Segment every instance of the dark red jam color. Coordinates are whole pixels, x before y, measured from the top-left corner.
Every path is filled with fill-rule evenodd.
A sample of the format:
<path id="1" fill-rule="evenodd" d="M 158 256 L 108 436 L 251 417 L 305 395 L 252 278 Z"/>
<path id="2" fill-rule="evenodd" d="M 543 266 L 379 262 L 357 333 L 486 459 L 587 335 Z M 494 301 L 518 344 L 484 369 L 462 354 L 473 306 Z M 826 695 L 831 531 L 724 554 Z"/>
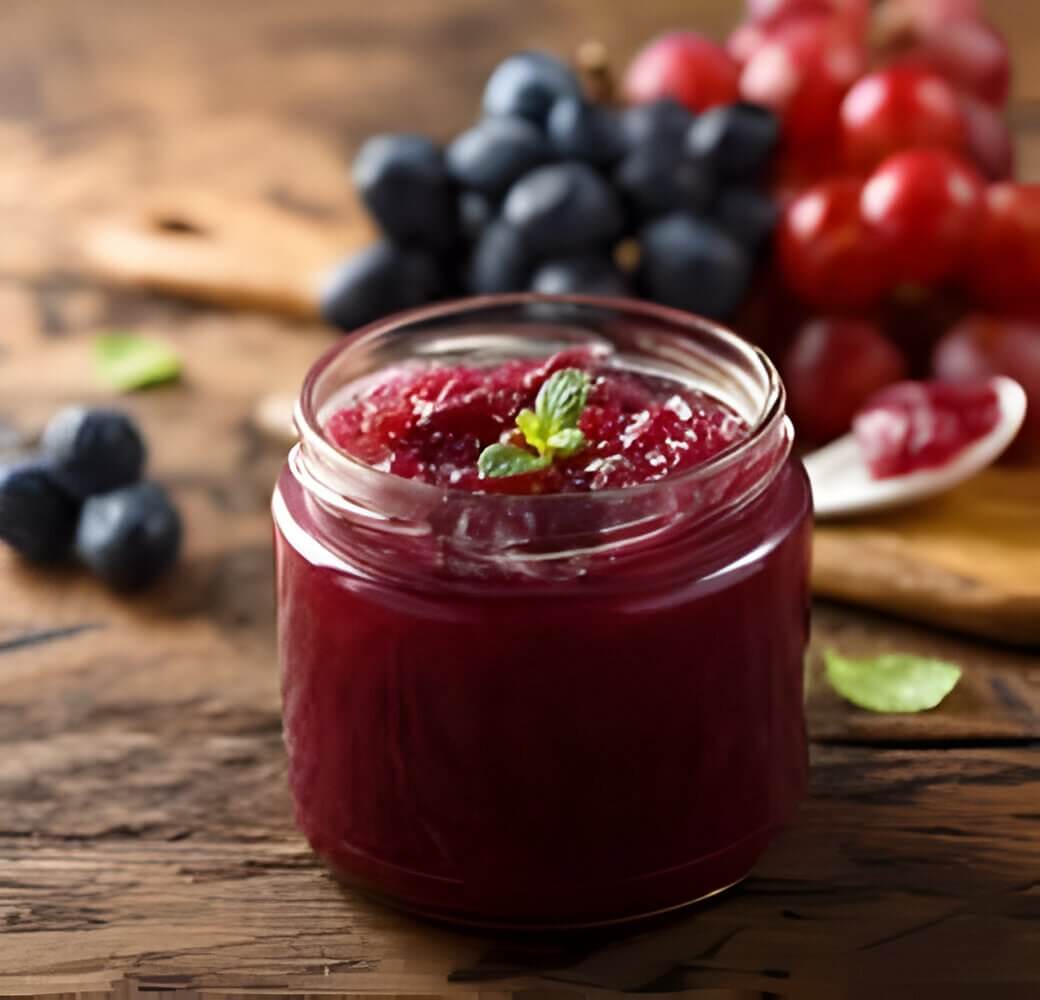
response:
<path id="1" fill-rule="evenodd" d="M 854 419 L 853 430 L 869 469 L 875 478 L 886 478 L 943 466 L 967 447 L 987 434 L 997 425 L 1000 415 L 999 399 L 993 384 L 987 381 L 964 383 L 924 382 L 903 382 L 888 387 L 872 397 Z"/>
<path id="2" fill-rule="evenodd" d="M 747 436 L 748 428 L 736 413 L 717 399 L 673 379 L 612 368 L 588 349 L 575 349 L 537 360 L 515 360 L 488 367 L 463 366 L 407 367 L 387 371 L 328 419 L 324 430 L 331 441 L 352 456 L 398 476 L 475 492 L 536 493 L 569 493 L 614 489 L 653 481 L 700 464 Z M 534 407 L 538 390 L 554 371 L 579 367 L 591 376 L 590 396 L 578 422 L 587 443 L 569 458 L 559 458 L 547 469 L 501 479 L 481 478 L 476 464 L 483 448 L 499 441 L 524 446 L 514 419 L 524 407 Z"/>

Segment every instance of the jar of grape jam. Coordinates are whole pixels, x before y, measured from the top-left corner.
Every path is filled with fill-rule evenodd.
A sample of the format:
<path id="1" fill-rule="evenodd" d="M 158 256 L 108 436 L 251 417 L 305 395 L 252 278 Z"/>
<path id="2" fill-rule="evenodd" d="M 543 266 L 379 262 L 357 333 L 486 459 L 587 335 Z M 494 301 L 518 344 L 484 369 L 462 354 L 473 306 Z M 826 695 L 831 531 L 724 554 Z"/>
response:
<path id="1" fill-rule="evenodd" d="M 284 729 L 297 822 L 313 847 L 345 882 L 415 913 L 493 926 L 582 926 L 663 912 L 717 892 L 745 877 L 803 794 L 808 773 L 802 692 L 811 508 L 807 477 L 790 453 L 791 433 L 777 372 L 758 350 L 713 323 L 643 302 L 515 295 L 444 304 L 386 320 L 344 339 L 315 364 L 304 384 L 296 415 L 299 437 L 273 495 Z M 481 450 L 499 441 L 524 450 L 514 420 L 555 371 L 585 371 L 589 393 L 576 424 L 584 443 L 543 467 L 502 478 L 483 477 L 477 466 Z"/>

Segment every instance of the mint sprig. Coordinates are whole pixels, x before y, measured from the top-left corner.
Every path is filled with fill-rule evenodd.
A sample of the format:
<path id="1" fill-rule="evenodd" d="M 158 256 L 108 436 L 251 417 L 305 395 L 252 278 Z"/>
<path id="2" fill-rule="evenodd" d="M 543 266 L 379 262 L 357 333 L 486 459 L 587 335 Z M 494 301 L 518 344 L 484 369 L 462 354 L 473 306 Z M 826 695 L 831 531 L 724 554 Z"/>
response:
<path id="1" fill-rule="evenodd" d="M 860 708 L 882 713 L 914 713 L 934 708 L 953 690 L 961 675 L 961 668 L 946 661 L 904 653 L 892 653 L 866 658 L 848 658 L 828 649 L 824 654 L 827 678 L 834 689 L 843 697 Z"/>
<path id="2" fill-rule="evenodd" d="M 502 478 L 531 472 L 547 468 L 557 456 L 568 457 L 584 446 L 585 438 L 577 424 L 587 401 L 590 385 L 589 375 L 580 369 L 568 368 L 556 372 L 543 384 L 536 397 L 534 410 L 525 407 L 516 417 L 516 424 L 532 451 L 512 444 L 496 443 L 485 448 L 479 456 L 478 466 L 481 478 Z"/>

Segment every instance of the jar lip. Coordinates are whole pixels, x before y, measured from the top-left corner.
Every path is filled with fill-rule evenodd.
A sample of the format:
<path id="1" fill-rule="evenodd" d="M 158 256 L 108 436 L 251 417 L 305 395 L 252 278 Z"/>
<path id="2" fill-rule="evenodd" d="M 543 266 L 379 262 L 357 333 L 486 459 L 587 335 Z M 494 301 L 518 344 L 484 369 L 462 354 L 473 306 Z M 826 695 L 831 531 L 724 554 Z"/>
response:
<path id="1" fill-rule="evenodd" d="M 762 350 L 721 324 L 692 313 L 638 299 L 588 295 L 556 295 L 524 292 L 477 296 L 453 299 L 392 314 L 344 336 L 319 356 L 306 375 L 293 414 L 301 444 L 332 467 L 374 478 L 373 482 L 387 482 L 427 500 L 468 498 L 492 504 L 523 501 L 543 503 L 595 499 L 606 501 L 629 498 L 708 479 L 744 459 L 785 417 L 785 391 L 776 368 Z M 765 374 L 767 389 L 762 409 L 747 435 L 704 462 L 675 474 L 640 484 L 585 493 L 551 493 L 520 496 L 506 493 L 479 493 L 455 487 L 441 486 L 402 477 L 375 467 L 338 448 L 326 437 L 314 404 L 314 393 L 323 374 L 340 354 L 378 336 L 422 322 L 456 316 L 463 318 L 480 310 L 539 304 L 554 304 L 614 310 L 620 314 L 667 322 L 678 328 L 708 332 L 748 358 Z"/>

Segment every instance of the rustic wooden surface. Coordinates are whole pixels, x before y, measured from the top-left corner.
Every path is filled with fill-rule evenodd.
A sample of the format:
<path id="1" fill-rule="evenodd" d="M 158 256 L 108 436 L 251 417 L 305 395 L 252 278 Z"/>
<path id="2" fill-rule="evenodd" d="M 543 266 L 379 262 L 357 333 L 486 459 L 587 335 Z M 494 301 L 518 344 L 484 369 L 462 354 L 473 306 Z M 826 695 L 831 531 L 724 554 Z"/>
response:
<path id="1" fill-rule="evenodd" d="M 335 227 L 349 214 L 341 160 L 362 135 L 379 128 L 419 126 L 447 135 L 472 115 L 480 80 L 501 53 L 532 43 L 564 48 L 595 34 L 621 53 L 655 30 L 686 20 L 721 29 L 735 7 L 725 0 L 644 0 L 640 3 L 443 0 L 144 3 L 127 0 L 7 0 L 0 53 L 0 452 L 32 436 L 60 402 L 107 398 L 90 374 L 90 335 L 101 329 L 130 328 L 169 338 L 187 359 L 184 383 L 129 398 L 153 445 L 153 472 L 171 486 L 188 519 L 188 553 L 177 573 L 147 599 L 116 601 L 76 572 L 33 573 L 0 556 L 0 993 L 123 989 L 259 992 L 570 996 L 597 991 L 682 992 L 700 998 L 903 996 L 1026 998 L 1040 989 L 1040 660 L 1026 653 L 979 644 L 836 606 L 819 606 L 814 619 L 810 728 L 814 738 L 812 793 L 800 816 L 741 889 L 679 918 L 628 934 L 546 938 L 466 935 L 403 918 L 336 888 L 292 828 L 284 782 L 273 644 L 269 493 L 281 456 L 248 419 L 263 394 L 291 389 L 329 335 L 303 323 L 207 310 L 131 291 L 110 291 L 81 275 L 73 251 L 77 226 L 161 185 L 183 184 L 256 197 Z M 911 718 L 869 716 L 843 704 L 819 680 L 819 650 L 832 645 L 850 654 L 886 649 L 919 650 L 955 659 L 966 667 L 963 683 L 937 712 Z M 990 6 L 1020 49 L 1016 107 L 1026 172 L 1040 175 L 1029 134 L 1040 89 L 1040 64 L 1025 57 L 1040 45 L 1040 6 L 1003 0 Z"/>

